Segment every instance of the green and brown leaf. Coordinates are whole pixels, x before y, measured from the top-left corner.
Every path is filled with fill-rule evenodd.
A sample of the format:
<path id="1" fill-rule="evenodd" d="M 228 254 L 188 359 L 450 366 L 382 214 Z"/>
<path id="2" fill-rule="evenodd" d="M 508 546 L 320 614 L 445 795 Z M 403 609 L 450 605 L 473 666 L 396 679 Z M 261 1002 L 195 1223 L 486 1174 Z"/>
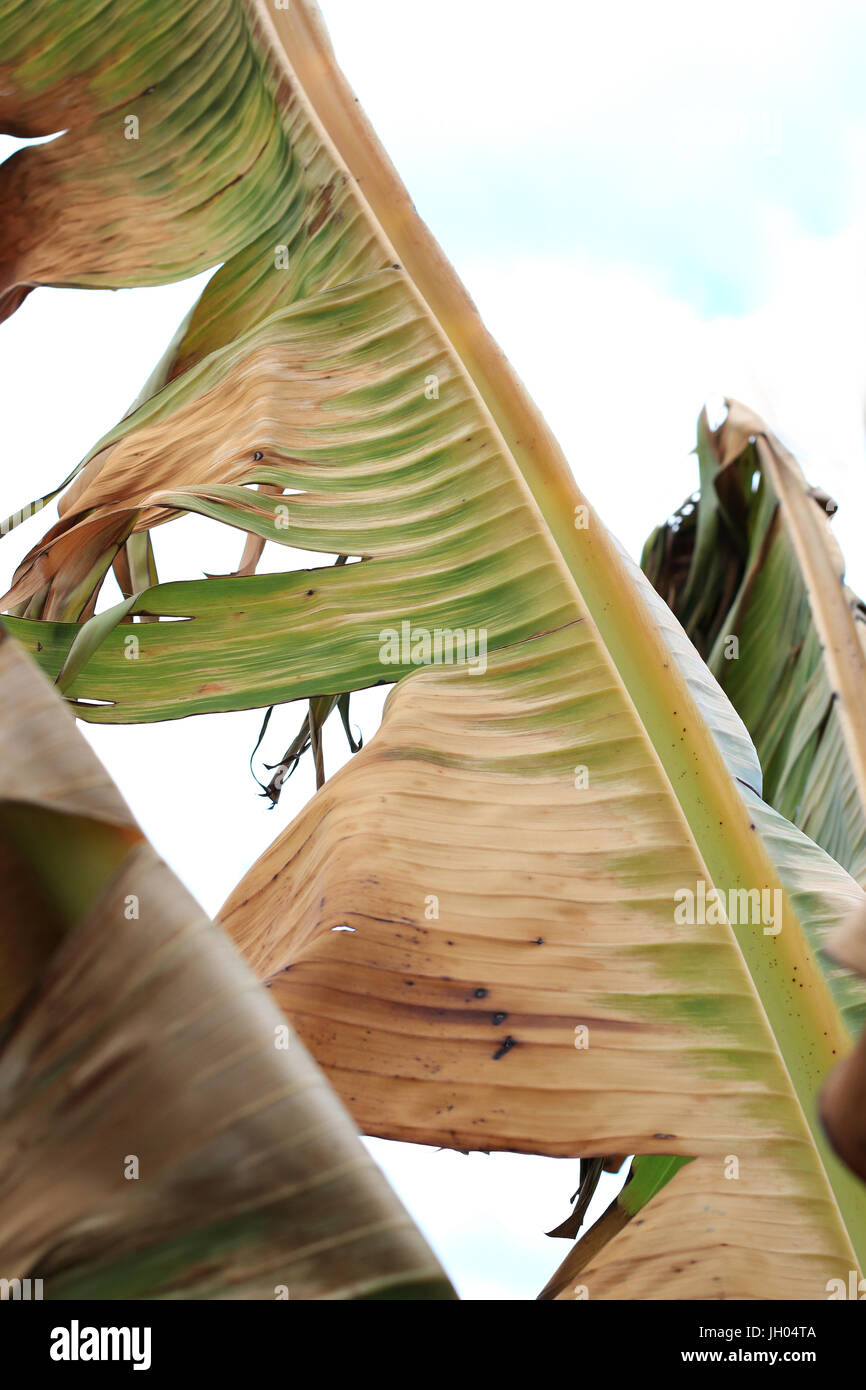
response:
<path id="1" fill-rule="evenodd" d="M 825 492 L 808 485 L 795 459 L 750 410 L 730 401 L 726 421 L 713 433 L 702 413 L 698 431 L 700 495 L 648 539 L 642 561 L 646 573 L 681 622 L 744 721 L 756 745 L 763 770 L 765 799 L 800 827 L 863 884 L 866 880 L 866 617 L 863 602 L 844 584 L 844 563 L 829 522 L 836 506 Z"/>
<path id="2" fill-rule="evenodd" d="M 219 928 L 213 925 L 151 849 L 61 702 L 13 640 L 0 634 L 0 869 L 0 1264 L 7 1278 L 41 1277 L 47 1299 L 449 1298 L 451 1289 L 430 1251 L 361 1144 L 354 1127 L 320 1072 Z"/>

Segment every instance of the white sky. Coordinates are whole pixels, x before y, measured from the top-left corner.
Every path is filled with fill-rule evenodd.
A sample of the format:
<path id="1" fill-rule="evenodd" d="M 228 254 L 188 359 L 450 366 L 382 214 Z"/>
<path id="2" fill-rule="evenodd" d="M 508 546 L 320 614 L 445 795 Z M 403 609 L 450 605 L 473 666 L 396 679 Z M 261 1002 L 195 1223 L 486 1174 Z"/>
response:
<path id="1" fill-rule="evenodd" d="M 703 400 L 726 392 L 761 410 L 841 507 L 834 521 L 855 589 L 866 593 L 866 562 L 858 525 L 866 506 L 864 415 L 866 292 L 866 18 L 854 3 L 595 4 L 579 0 L 439 0 L 435 8 L 392 0 L 322 0 L 340 60 L 427 220 L 451 256 L 484 316 L 551 422 L 587 495 L 635 557 L 645 537 L 695 487 L 694 425 Z M 135 397 L 203 281 L 123 293 L 37 290 L 0 330 L 0 515 L 6 515 L 57 484 Z M 150 726 L 84 729 L 162 854 L 210 912 L 314 790 L 309 762 L 292 778 L 275 813 L 258 799 L 246 765 L 262 716 L 248 712 Z M 542 1232 L 565 1216 L 576 1181 L 577 1163 L 503 1155 L 460 1155 L 374 1141 L 371 1146 L 466 1298 L 533 1298 L 568 1249 Z M 234 568 L 243 543 L 238 534 L 191 517 L 155 533 L 161 579 Z M 2 581 L 51 521 L 49 512 L 2 540 Z M 300 706 L 275 713 L 264 752 L 275 762 L 301 718 Z M 383 696 L 357 697 L 355 719 L 372 737 Z M 325 735 L 329 771 L 345 759 L 337 726 Z M 596 1209 L 609 1201 L 616 1181 L 608 1178 Z M 310 565 L 310 556 L 290 554 L 289 564 Z M 0 158 L 16 146 L 0 139 Z"/>

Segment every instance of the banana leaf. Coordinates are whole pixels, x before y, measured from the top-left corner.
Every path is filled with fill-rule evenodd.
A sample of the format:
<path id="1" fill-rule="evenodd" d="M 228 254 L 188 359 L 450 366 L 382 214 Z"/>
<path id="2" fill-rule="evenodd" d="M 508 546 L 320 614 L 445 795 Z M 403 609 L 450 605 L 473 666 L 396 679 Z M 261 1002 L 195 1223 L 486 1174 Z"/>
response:
<path id="1" fill-rule="evenodd" d="M 643 569 L 675 613 L 746 724 L 762 762 L 765 799 L 819 843 L 862 884 L 866 876 L 866 607 L 844 582 L 844 562 L 830 527 L 835 504 L 822 489 L 808 485 L 796 460 L 751 410 L 729 401 L 727 418 L 717 431 L 710 431 L 705 412 L 698 423 L 699 497 L 648 539 L 642 560 Z"/>
<path id="2" fill-rule="evenodd" d="M 57 695 L 11 638 L 0 635 L 0 1132 L 0 1265 L 7 1279 L 39 1278 L 49 1299 L 263 1299 L 448 1298 L 453 1295 L 438 1263 L 364 1148 L 348 1115 L 266 991 L 149 845 Z"/>

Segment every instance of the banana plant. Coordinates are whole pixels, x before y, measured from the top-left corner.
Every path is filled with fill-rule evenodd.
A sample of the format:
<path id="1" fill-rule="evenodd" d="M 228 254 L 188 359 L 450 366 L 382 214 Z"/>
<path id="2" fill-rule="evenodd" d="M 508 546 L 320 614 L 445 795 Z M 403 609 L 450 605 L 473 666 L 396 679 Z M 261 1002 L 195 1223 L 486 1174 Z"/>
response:
<path id="1" fill-rule="evenodd" d="M 820 1298 L 866 1256 L 866 1190 L 833 1153 L 818 1119 L 816 1096 L 866 1013 L 864 983 L 829 957 L 827 939 L 865 900 L 854 877 L 762 797 L 761 766 L 744 724 L 674 616 L 596 516 L 539 412 L 494 342 L 380 146 L 337 65 L 316 5 L 296 0 L 285 9 L 256 0 L 62 0 L 25 6 L 5 3 L 1 28 L 7 130 L 66 133 L 4 165 L 5 308 L 11 312 L 34 285 L 153 285 L 222 263 L 129 413 L 81 462 L 59 501 L 60 519 L 12 576 L 4 622 L 86 721 L 116 724 L 339 697 L 374 684 L 391 684 L 381 730 L 315 796 L 233 891 L 219 918 L 367 1134 L 455 1147 L 595 1158 L 637 1154 L 618 1219 L 592 1228 L 548 1287 L 558 1298 Z M 155 583 L 150 532 L 192 511 L 245 533 L 238 574 Z M 261 540 L 349 562 L 262 576 L 252 572 Z M 112 566 L 125 597 L 115 608 L 96 607 Z"/>
<path id="2" fill-rule="evenodd" d="M 726 418 L 716 431 L 710 429 L 705 411 L 699 419 L 697 450 L 701 490 L 647 540 L 641 564 L 645 572 L 681 622 L 744 721 L 756 746 L 764 773 L 764 796 L 862 882 L 866 884 L 866 711 L 861 694 L 866 686 L 866 607 L 844 582 L 844 562 L 829 523 L 837 505 L 822 488 L 809 486 L 796 460 L 758 416 L 738 403 L 729 401 Z"/>

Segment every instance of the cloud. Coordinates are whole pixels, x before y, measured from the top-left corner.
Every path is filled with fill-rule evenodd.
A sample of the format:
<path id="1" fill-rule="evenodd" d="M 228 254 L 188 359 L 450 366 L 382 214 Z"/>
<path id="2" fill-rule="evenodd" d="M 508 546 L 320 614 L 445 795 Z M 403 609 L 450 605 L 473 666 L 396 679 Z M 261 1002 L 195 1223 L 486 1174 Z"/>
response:
<path id="1" fill-rule="evenodd" d="M 866 51 L 866 15 L 853 3 L 733 3 L 722 8 L 681 3 L 565 6 L 558 0 L 540 0 L 531 7 L 499 0 L 447 0 L 433 8 L 390 0 L 327 0 L 323 7 L 337 52 L 415 201 L 451 256 L 515 254 L 524 247 L 548 255 L 590 254 L 639 267 L 703 313 L 749 312 L 772 270 L 762 228 L 772 208 L 786 209 L 806 233 L 830 235 L 865 207 L 861 155 L 865 131 L 861 73 L 852 56 Z"/>
<path id="2" fill-rule="evenodd" d="M 827 488 L 841 505 L 834 526 L 848 558 L 850 582 L 866 594 L 866 567 L 857 535 L 866 507 L 866 449 L 864 445 L 864 388 L 866 384 L 866 220 L 831 238 L 805 236 L 792 218 L 776 211 L 765 218 L 764 235 L 772 251 L 765 297 L 751 314 L 707 319 L 635 268 L 585 256 L 467 259 L 458 265 L 489 327 L 514 364 L 557 435 L 581 487 L 633 555 L 638 558 L 645 537 L 696 487 L 695 424 L 702 402 L 715 395 L 731 395 L 755 407 L 798 455 L 810 480 Z"/>

